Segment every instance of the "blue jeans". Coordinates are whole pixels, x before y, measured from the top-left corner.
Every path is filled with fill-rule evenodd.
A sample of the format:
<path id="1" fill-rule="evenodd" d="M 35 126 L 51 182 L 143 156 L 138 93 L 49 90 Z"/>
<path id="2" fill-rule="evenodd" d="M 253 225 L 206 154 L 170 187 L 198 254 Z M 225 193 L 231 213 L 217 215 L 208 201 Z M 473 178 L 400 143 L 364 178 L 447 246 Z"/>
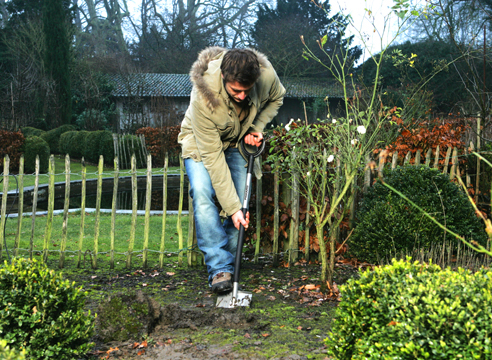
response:
<path id="1" fill-rule="evenodd" d="M 239 231 L 235 228 L 230 216 L 222 222 L 214 199 L 215 193 L 209 174 L 202 162 L 196 162 L 192 159 L 185 159 L 184 161 L 189 181 L 189 193 L 192 198 L 198 247 L 203 252 L 205 262 L 209 276 L 209 283 L 211 283 L 214 276 L 221 272 L 234 273 L 234 265 Z M 247 162 L 242 156 L 237 148 L 229 148 L 224 152 L 227 164 L 230 170 L 233 182 L 241 202 L 243 203 L 247 170 L 245 166 Z"/>

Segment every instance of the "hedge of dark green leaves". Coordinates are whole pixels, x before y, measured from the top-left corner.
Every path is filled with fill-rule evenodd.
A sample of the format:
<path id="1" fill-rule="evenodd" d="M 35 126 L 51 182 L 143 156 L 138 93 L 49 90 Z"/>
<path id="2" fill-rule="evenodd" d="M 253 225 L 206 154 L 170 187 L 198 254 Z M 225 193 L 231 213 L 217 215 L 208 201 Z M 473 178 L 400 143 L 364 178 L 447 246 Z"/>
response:
<path id="1" fill-rule="evenodd" d="M 11 348 L 25 349 L 29 359 L 50 359 L 69 360 L 81 358 L 91 347 L 90 339 L 92 335 L 94 326 L 94 320 L 90 313 L 86 315 L 83 308 L 87 294 L 73 284 L 63 279 L 61 274 L 49 269 L 43 264 L 35 260 L 19 259 L 13 259 L 11 266 L 6 262 L 0 270 L 0 338 L 4 339 Z"/>
<path id="2" fill-rule="evenodd" d="M 63 125 L 59 127 L 46 132 L 40 135 L 48 144 L 50 147 L 51 153 L 55 154 L 59 154 L 60 153 L 59 148 L 59 144 L 60 136 L 64 133 L 68 131 L 74 131 L 75 127 L 72 125 Z"/>
<path id="3" fill-rule="evenodd" d="M 361 259 L 373 262 L 377 262 L 392 254 L 417 248 L 425 248 L 435 243 L 442 244 L 445 236 L 447 242 L 456 240 L 449 233 L 445 234 L 443 230 L 405 200 L 378 181 L 364 196 L 357 213 L 358 219 L 352 240 L 351 253 Z M 482 221 L 475 214 L 473 208 L 467 197 L 457 184 L 451 182 L 448 175 L 426 166 L 407 166 L 384 171 L 384 181 L 401 192 L 449 229 L 469 239 L 473 239 L 484 245 L 487 239 Z"/>
<path id="4" fill-rule="evenodd" d="M 112 164 L 114 159 L 114 144 L 112 134 L 110 131 L 101 130 L 102 131 L 70 131 L 61 135 L 59 143 L 59 149 L 62 154 L 69 154 L 71 158 L 81 159 L 83 156 L 86 161 L 94 163 L 98 163 L 100 154 L 104 157 L 105 163 Z"/>
<path id="5" fill-rule="evenodd" d="M 21 131 L 25 137 L 34 136 L 41 136 L 46 131 L 37 128 L 25 126 L 27 127 L 21 127 Z"/>
<path id="6" fill-rule="evenodd" d="M 31 136 L 26 138 L 24 144 L 22 148 L 22 152 L 24 153 L 24 169 L 25 173 L 35 173 L 35 165 L 36 155 L 38 155 L 40 160 L 40 172 L 44 173 L 48 171 L 49 163 L 50 152 L 50 148 L 47 142 L 40 137 L 36 136 Z"/>
<path id="7" fill-rule="evenodd" d="M 408 261 L 394 259 L 392 264 L 362 273 L 360 279 L 351 279 L 341 287 L 342 300 L 337 309 L 333 326 L 330 335 L 325 341 L 332 356 L 336 359 L 433 359 L 492 359 L 492 270 L 483 270 L 475 273 L 465 270 L 453 271 L 449 269 L 443 270 L 438 266 L 415 263 Z"/>

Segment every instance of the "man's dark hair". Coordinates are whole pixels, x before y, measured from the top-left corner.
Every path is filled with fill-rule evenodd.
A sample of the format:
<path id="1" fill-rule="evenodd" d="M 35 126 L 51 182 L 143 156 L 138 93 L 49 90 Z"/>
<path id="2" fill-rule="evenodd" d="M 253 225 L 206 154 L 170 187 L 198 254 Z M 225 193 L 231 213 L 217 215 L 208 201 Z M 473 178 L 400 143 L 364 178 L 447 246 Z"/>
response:
<path id="1" fill-rule="evenodd" d="M 221 63 L 221 71 L 225 82 L 236 82 L 236 81 L 245 86 L 249 86 L 255 83 L 260 75 L 260 65 L 257 56 L 253 51 L 246 49 L 233 49 L 226 52 Z"/>

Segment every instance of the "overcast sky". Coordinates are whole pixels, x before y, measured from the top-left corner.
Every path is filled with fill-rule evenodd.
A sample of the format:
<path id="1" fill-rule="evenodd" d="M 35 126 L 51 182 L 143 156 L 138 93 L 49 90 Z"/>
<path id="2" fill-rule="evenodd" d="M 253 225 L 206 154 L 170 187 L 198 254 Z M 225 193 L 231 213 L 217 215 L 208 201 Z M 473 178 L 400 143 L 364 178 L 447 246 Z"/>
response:
<path id="1" fill-rule="evenodd" d="M 365 51 L 364 55 L 365 59 L 361 59 L 362 62 L 369 57 L 369 50 L 374 54 L 381 52 L 381 46 L 386 46 L 391 39 L 395 36 L 398 26 L 398 19 L 396 15 L 392 13 L 391 8 L 394 4 L 394 0 L 330 0 L 333 14 L 340 11 L 344 14 L 351 14 L 354 26 L 358 31 L 353 32 L 356 38 L 356 44 L 361 45 Z M 365 45 L 361 39 L 361 34 L 365 39 Z M 404 38 L 399 38 L 396 43 L 401 42 Z M 369 12 L 364 9 L 369 10 L 372 18 L 368 16 Z"/>

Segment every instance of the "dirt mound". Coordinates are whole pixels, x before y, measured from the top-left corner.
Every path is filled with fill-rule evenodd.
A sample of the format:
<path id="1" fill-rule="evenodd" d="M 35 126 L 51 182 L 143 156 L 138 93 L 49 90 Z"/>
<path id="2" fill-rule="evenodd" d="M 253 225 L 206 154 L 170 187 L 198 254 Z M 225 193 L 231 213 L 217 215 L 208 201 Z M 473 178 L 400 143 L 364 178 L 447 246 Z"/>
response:
<path id="1" fill-rule="evenodd" d="M 194 329 L 206 326 L 227 328 L 230 329 L 242 329 L 250 327 L 254 325 L 255 317 L 251 314 L 246 314 L 238 309 L 209 308 L 201 307 L 193 309 L 187 309 L 183 308 L 177 304 L 171 304 L 166 306 L 161 307 L 161 319 L 159 323 L 160 327 L 165 326 L 171 329 L 187 328 Z"/>

